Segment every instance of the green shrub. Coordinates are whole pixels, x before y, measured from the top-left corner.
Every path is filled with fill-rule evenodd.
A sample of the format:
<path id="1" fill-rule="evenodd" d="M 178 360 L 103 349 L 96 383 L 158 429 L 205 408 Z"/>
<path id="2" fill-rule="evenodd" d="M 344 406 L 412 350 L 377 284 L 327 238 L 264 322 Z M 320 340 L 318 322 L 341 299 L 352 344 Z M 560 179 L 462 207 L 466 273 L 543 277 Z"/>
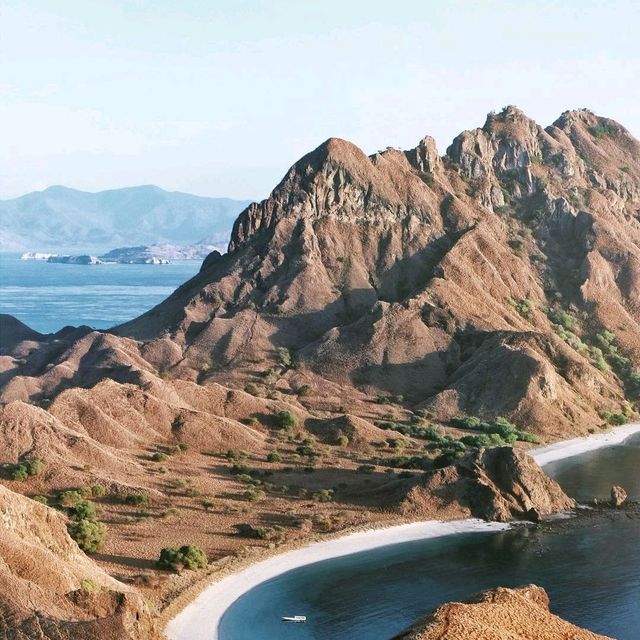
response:
<path id="1" fill-rule="evenodd" d="M 48 499 L 46 496 L 40 495 L 34 495 L 32 499 L 37 502 L 46 505 L 48 504 Z"/>
<path id="2" fill-rule="evenodd" d="M 34 458 L 36 459 L 27 460 L 22 463 L 25 464 L 27 468 L 27 472 L 29 476 L 34 476 L 40 474 L 43 470 L 45 465 L 43 461 L 38 458 Z"/>
<path id="3" fill-rule="evenodd" d="M 369 474 L 373 473 L 375 469 L 375 465 L 369 464 L 362 464 L 357 468 L 357 472 L 363 474 Z"/>
<path id="4" fill-rule="evenodd" d="M 243 460 L 247 458 L 248 457 L 246 452 L 242 451 L 232 450 L 228 450 L 225 455 L 225 457 L 229 460 Z"/>
<path id="5" fill-rule="evenodd" d="M 511 299 L 510 303 L 521 316 L 525 318 L 530 318 L 534 309 L 534 305 L 530 300 L 526 299 L 515 300 Z"/>
<path id="6" fill-rule="evenodd" d="M 95 504 L 87 500 L 80 500 L 68 509 L 68 512 L 71 518 L 75 520 L 83 520 L 81 519 L 95 520 L 97 515 L 97 509 Z"/>
<path id="7" fill-rule="evenodd" d="M 450 450 L 444 452 L 435 458 L 433 462 L 433 466 L 437 469 L 442 468 L 449 466 L 455 462 L 455 461 L 461 454 L 454 451 Z"/>
<path id="8" fill-rule="evenodd" d="M 71 507 L 83 499 L 82 493 L 77 490 L 67 490 L 60 493 L 58 498 L 61 505 L 65 507 Z"/>
<path id="9" fill-rule="evenodd" d="M 283 534 L 283 528 L 277 525 L 273 527 L 257 527 L 253 528 L 253 536 L 259 539 L 267 540 L 271 540 L 281 538 Z"/>
<path id="10" fill-rule="evenodd" d="M 107 493 L 107 489 L 104 485 L 100 484 L 96 484 L 91 486 L 91 495 L 94 497 L 102 497 L 106 495 Z"/>
<path id="11" fill-rule="evenodd" d="M 252 383 L 248 383 L 247 385 L 246 383 L 244 390 L 248 393 L 254 396 L 259 397 L 263 394 L 262 393 L 260 389 L 256 384 Z"/>
<path id="12" fill-rule="evenodd" d="M 230 471 L 232 475 L 248 474 L 251 470 L 246 464 L 242 463 L 236 463 L 231 466 Z"/>
<path id="13" fill-rule="evenodd" d="M 282 457 L 280 453 L 275 450 L 270 452 L 269 453 L 266 458 L 267 462 L 274 463 L 280 462 L 282 461 Z"/>
<path id="14" fill-rule="evenodd" d="M 245 500 L 252 501 L 258 501 L 263 499 L 266 497 L 266 493 L 262 490 L 253 488 L 250 488 L 243 492 L 243 496 Z"/>
<path id="15" fill-rule="evenodd" d="M 205 510 L 208 511 L 212 508 L 213 508 L 215 504 L 213 499 L 207 498 L 203 500 L 202 501 L 202 505 Z"/>
<path id="16" fill-rule="evenodd" d="M 627 417 L 622 413 L 618 413 L 607 411 L 601 413 L 602 417 L 608 424 L 617 426 L 625 424 L 627 421 Z"/>
<path id="17" fill-rule="evenodd" d="M 9 479 L 16 481 L 25 481 L 28 477 L 40 474 L 44 468 L 44 464 L 42 460 L 38 458 L 33 459 L 23 460 L 17 464 L 10 467 L 9 472 Z"/>
<path id="18" fill-rule="evenodd" d="M 289 350 L 285 347 L 281 347 L 277 349 L 278 363 L 285 367 L 290 367 L 292 364 L 292 356 Z"/>
<path id="19" fill-rule="evenodd" d="M 130 494 L 125 496 L 124 500 L 125 504 L 135 506 L 145 504 L 149 502 L 149 495 L 142 493 L 138 493 L 134 494 Z"/>
<path id="20" fill-rule="evenodd" d="M 603 122 L 589 128 L 591 135 L 596 138 L 601 138 L 610 135 L 615 134 L 616 130 L 615 126 L 607 122 Z"/>
<path id="21" fill-rule="evenodd" d="M 573 331 L 577 323 L 577 318 L 569 312 L 560 308 L 549 310 L 548 315 L 551 322 L 560 326 L 569 331 Z"/>
<path id="22" fill-rule="evenodd" d="M 159 451 L 158 451 L 153 454 L 151 459 L 155 462 L 162 462 L 167 461 L 169 457 L 167 453 Z"/>
<path id="23" fill-rule="evenodd" d="M 456 427 L 470 430 L 479 431 L 485 434 L 498 436 L 499 440 L 493 439 L 476 439 L 474 440 L 469 437 L 461 438 L 460 441 L 469 446 L 477 446 L 482 447 L 491 446 L 512 445 L 517 440 L 536 443 L 538 440 L 536 436 L 526 431 L 518 429 L 513 423 L 509 422 L 506 418 L 500 416 L 489 422 L 483 421 L 476 417 L 457 417 L 450 420 L 451 424 Z"/>
<path id="24" fill-rule="evenodd" d="M 304 397 L 309 396 L 311 395 L 313 390 L 310 384 L 304 384 L 298 388 L 297 393 L 300 396 Z"/>
<path id="25" fill-rule="evenodd" d="M 428 463 L 428 458 L 421 456 L 394 456 L 396 457 L 382 458 L 378 458 L 377 463 L 381 465 L 386 465 L 391 467 L 407 469 L 425 469 Z"/>
<path id="26" fill-rule="evenodd" d="M 96 593 L 101 592 L 103 588 L 97 583 L 93 580 L 88 578 L 80 580 L 80 588 L 85 591 Z"/>
<path id="27" fill-rule="evenodd" d="M 85 519 L 81 519 L 68 523 L 68 529 L 69 533 L 72 538 L 78 545 L 81 549 L 87 553 L 93 553 L 100 549 L 103 544 L 106 533 L 106 528 L 104 524 L 96 521 Z"/>
<path id="28" fill-rule="evenodd" d="M 349 438 L 345 435 L 339 435 L 336 439 L 335 443 L 337 446 L 344 447 L 348 446 L 349 442 Z"/>
<path id="29" fill-rule="evenodd" d="M 27 469 L 25 465 L 20 463 L 11 467 L 9 471 L 9 478 L 14 481 L 22 481 L 26 480 L 29 476 Z"/>
<path id="30" fill-rule="evenodd" d="M 298 419 L 290 410 L 284 410 L 277 413 L 276 418 L 276 427 L 282 430 L 289 431 L 295 428 L 298 424 Z"/>
<path id="31" fill-rule="evenodd" d="M 312 499 L 319 502 L 328 502 L 333 500 L 334 492 L 332 489 L 324 489 L 316 491 L 312 495 Z"/>
<path id="32" fill-rule="evenodd" d="M 184 545 L 179 548 L 167 547 L 161 550 L 157 566 L 161 568 L 177 571 L 183 568 L 190 570 L 196 570 L 206 568 L 208 564 L 208 560 L 206 554 L 198 547 L 194 545 Z"/>

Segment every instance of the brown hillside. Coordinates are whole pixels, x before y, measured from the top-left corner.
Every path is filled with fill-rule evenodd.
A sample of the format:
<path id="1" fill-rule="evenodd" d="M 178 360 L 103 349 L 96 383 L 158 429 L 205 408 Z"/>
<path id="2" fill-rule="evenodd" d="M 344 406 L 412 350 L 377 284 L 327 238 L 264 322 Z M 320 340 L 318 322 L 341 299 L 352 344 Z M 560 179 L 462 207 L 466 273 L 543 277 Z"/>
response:
<path id="1" fill-rule="evenodd" d="M 552 614 L 549 610 L 549 599 L 544 589 L 535 585 L 528 585 L 515 589 L 500 588 L 484 592 L 461 603 L 451 603 L 441 606 L 422 622 L 417 624 L 411 629 L 397 636 L 393 640 L 502 640 L 557 640 L 564 638 L 575 640 L 611 640 L 606 637 L 580 628 Z"/>
<path id="2" fill-rule="evenodd" d="M 0 618 L 0 636 L 12 640 L 43 639 L 102 640 L 106 638 L 152 640 L 159 637 L 151 620 L 151 615 L 141 596 L 109 576 L 87 557 L 71 539 L 67 533 L 63 517 L 56 511 L 10 491 L 0 485 Z"/>

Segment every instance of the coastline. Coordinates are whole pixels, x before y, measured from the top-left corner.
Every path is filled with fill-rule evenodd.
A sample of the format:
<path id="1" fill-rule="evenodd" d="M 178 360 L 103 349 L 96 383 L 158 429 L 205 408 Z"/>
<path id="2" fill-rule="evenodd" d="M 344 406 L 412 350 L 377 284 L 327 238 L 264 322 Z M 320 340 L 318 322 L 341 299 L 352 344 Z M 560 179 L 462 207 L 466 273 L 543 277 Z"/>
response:
<path id="1" fill-rule="evenodd" d="M 218 627 L 224 613 L 239 598 L 255 586 L 288 571 L 317 562 L 395 544 L 462 533 L 499 531 L 508 529 L 511 524 L 490 522 L 474 519 L 446 521 L 438 520 L 417 522 L 355 532 L 329 540 L 314 543 L 270 557 L 229 575 L 210 585 L 166 625 L 165 633 L 169 640 L 216 640 L 218 636 Z"/>
<path id="2" fill-rule="evenodd" d="M 616 445 L 622 443 L 629 437 L 640 431 L 640 421 L 613 428 L 606 432 L 562 441 L 546 446 L 532 449 L 527 452 L 540 466 L 562 459 L 569 458 L 589 451 Z"/>
<path id="3" fill-rule="evenodd" d="M 234 602 L 251 589 L 265 581 L 291 570 L 320 561 L 386 546 L 416 540 L 440 537 L 462 533 L 507 530 L 511 524 L 487 522 L 468 518 L 448 521 L 439 520 L 423 521 L 368 529 L 345 534 L 325 541 L 313 542 L 266 558 L 226 575 L 204 587 L 189 603 L 167 622 L 164 631 L 169 640 L 217 640 L 219 624 L 225 612 Z M 640 421 L 611 429 L 606 432 L 572 439 L 533 449 L 527 452 L 540 466 L 589 451 L 620 444 L 640 430 Z"/>

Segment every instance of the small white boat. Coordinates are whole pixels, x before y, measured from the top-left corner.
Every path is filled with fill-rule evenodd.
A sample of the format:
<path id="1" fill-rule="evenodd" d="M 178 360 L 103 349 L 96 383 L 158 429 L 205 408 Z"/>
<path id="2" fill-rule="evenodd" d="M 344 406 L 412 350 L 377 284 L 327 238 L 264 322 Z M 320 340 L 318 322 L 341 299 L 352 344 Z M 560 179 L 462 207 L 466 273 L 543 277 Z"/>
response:
<path id="1" fill-rule="evenodd" d="M 305 623 L 306 621 L 306 616 L 300 615 L 296 615 L 294 616 L 282 616 L 282 621 L 286 622 L 301 623 Z"/>

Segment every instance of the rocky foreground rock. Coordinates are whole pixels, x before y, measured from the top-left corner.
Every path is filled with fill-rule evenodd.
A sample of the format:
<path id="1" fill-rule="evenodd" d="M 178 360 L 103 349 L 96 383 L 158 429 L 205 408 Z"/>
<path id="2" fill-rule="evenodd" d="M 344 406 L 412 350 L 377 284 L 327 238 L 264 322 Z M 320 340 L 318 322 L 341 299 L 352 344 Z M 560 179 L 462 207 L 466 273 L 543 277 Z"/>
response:
<path id="1" fill-rule="evenodd" d="M 0 637 L 4 640 L 94 640 L 102 639 L 133 640 L 154 640 L 159 637 L 150 613 L 141 596 L 108 575 L 86 556 L 68 535 L 63 516 L 54 510 L 0 486 Z"/>
<path id="2" fill-rule="evenodd" d="M 537 521 L 544 516 L 575 508 L 575 501 L 567 496 L 556 482 L 547 476 L 535 461 L 524 452 L 508 447 L 501 447 L 472 452 L 450 466 L 425 474 L 417 480 L 402 502 L 401 507 L 405 513 L 424 515 L 430 517 L 440 517 L 453 514 L 476 517 L 491 521 L 507 522 L 514 519 Z"/>
<path id="3" fill-rule="evenodd" d="M 549 609 L 549 598 L 544 589 L 535 585 L 529 585 L 515 589 L 499 588 L 484 592 L 460 603 L 451 603 L 443 605 L 434 611 L 430 616 L 402 634 L 395 636 L 393 640 L 566 640 L 611 640 L 611 639 L 580 628 L 551 613 Z"/>

